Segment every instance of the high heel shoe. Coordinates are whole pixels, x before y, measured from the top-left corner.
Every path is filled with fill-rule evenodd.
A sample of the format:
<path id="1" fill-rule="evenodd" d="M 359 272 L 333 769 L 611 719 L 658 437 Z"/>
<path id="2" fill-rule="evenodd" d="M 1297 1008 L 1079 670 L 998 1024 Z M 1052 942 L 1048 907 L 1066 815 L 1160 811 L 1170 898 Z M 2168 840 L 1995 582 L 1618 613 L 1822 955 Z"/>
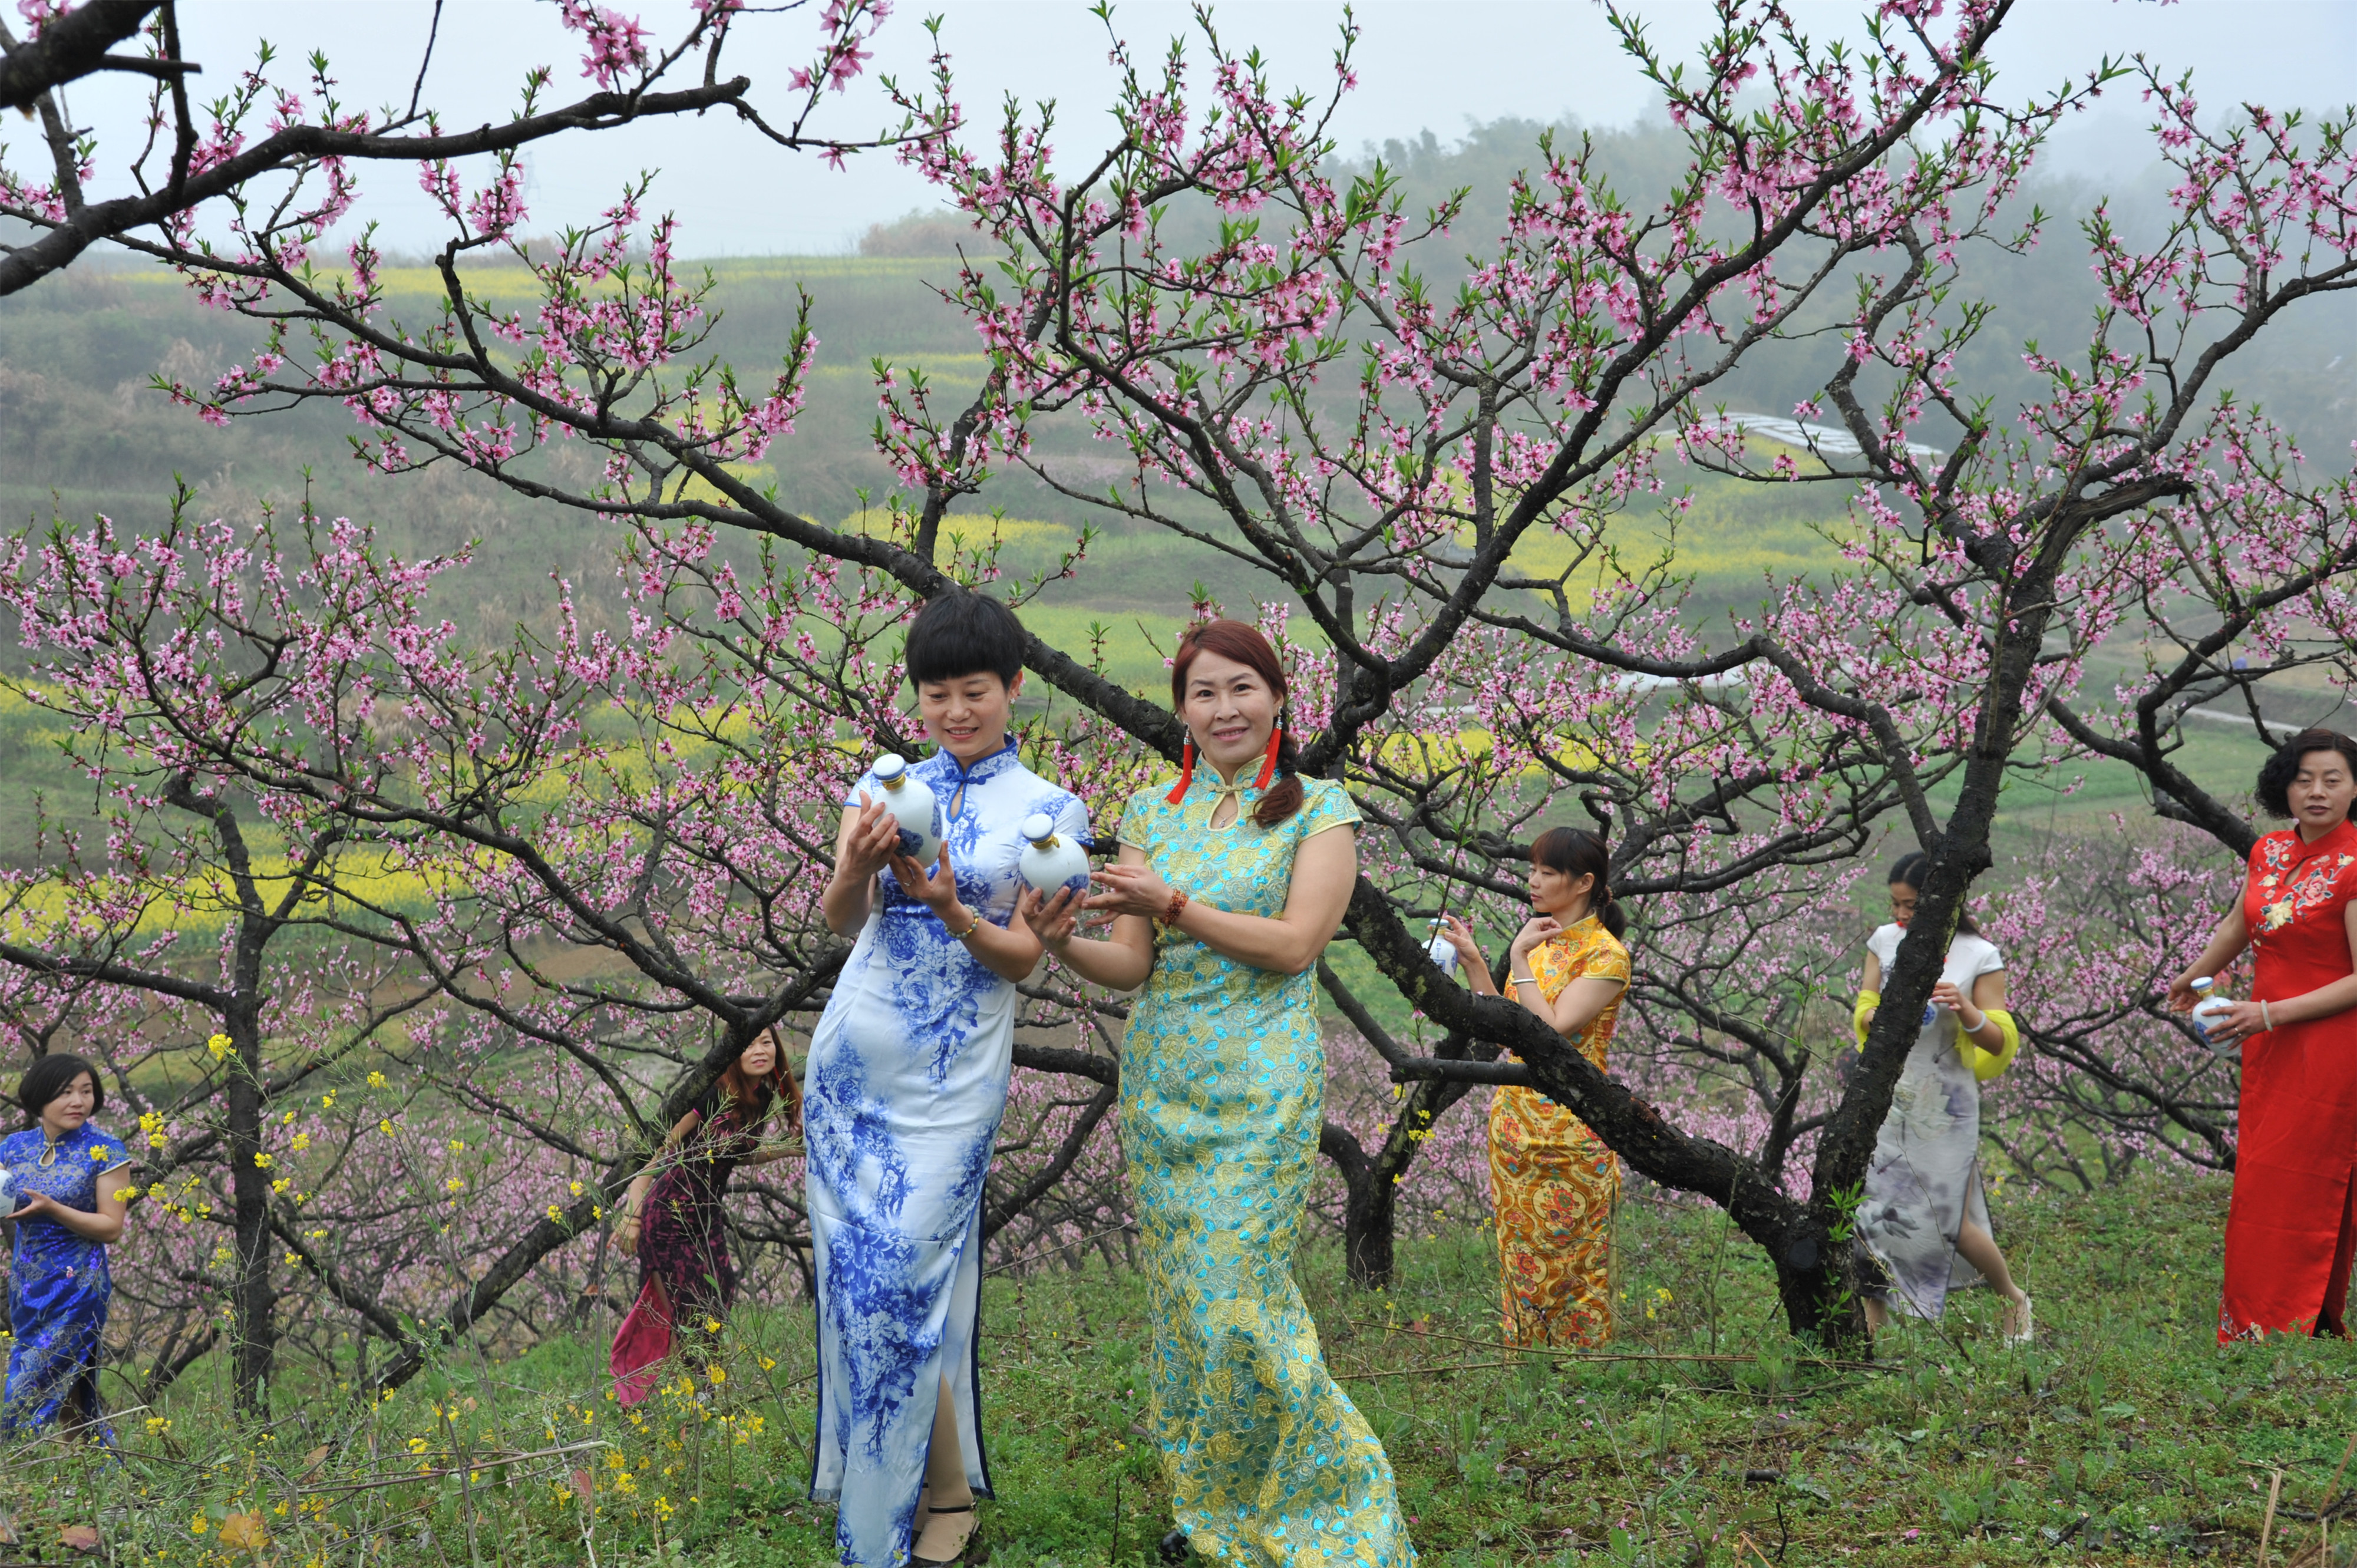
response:
<path id="1" fill-rule="evenodd" d="M 949 1557 L 937 1559 L 919 1554 L 912 1548 L 909 1568 L 961 1568 L 969 1562 L 968 1554 L 978 1529 L 978 1523 L 969 1522 L 965 1534 Z M 975 1502 L 970 1499 L 966 1504 L 956 1507 L 927 1506 L 927 1514 L 933 1516 L 963 1514 L 972 1516 L 975 1514 Z"/>
<path id="2" fill-rule="evenodd" d="M 1175 1529 L 1163 1537 L 1158 1545 L 1157 1555 L 1161 1563 L 1177 1568 L 1182 1568 L 1190 1557 L 1190 1542 L 1183 1529 Z"/>
<path id="3" fill-rule="evenodd" d="M 2031 1298 L 2025 1294 L 2018 1304 L 2020 1326 L 2018 1332 L 2009 1330 L 2003 1331 L 2002 1341 L 2007 1348 L 2026 1347 L 2033 1341 L 2035 1333 L 2034 1311 Z"/>

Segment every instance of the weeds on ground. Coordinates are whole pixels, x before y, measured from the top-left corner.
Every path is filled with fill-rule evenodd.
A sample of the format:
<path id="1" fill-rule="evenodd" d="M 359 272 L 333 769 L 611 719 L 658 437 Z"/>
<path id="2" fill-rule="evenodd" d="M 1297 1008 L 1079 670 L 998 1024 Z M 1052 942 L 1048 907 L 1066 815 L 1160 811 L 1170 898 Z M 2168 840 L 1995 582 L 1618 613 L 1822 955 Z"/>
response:
<path id="1" fill-rule="evenodd" d="M 2040 1343 L 2025 1352 L 2000 1348 L 1993 1296 L 1965 1292 L 1943 1324 L 1892 1330 L 1872 1367 L 1829 1362 L 1784 1333 L 1765 1262 L 1713 1209 L 1632 1197 L 1620 1217 L 1620 1334 L 1608 1356 L 1518 1355 L 1497 1346 L 1491 1245 L 1480 1231 L 1404 1237 L 1399 1280 L 1380 1294 L 1350 1290 L 1333 1246 L 1316 1247 L 1303 1265 L 1329 1364 L 1386 1443 L 1426 1564 L 1775 1565 L 2253 1562 L 2357 1563 L 2357 1509 L 2334 1480 L 2357 1430 L 2357 1352 L 2342 1343 L 2290 1340 L 2221 1350 L 2212 1344 L 2223 1182 L 2146 1182 L 2089 1197 L 2015 1198 L 2000 1207 L 2001 1243 L 2038 1305 Z M 374 1405 L 342 1387 L 279 1388 L 269 1425 L 239 1428 L 205 1366 L 156 1407 L 120 1413 L 121 1462 L 53 1441 L 0 1450 L 0 1501 L 25 1543 L 65 1557 L 61 1530 L 96 1527 L 104 1561 L 203 1568 L 395 1565 L 805 1568 L 833 1561 L 831 1513 L 807 1501 L 813 1351 L 807 1309 L 740 1313 L 717 1378 L 676 1371 L 655 1400 L 625 1413 L 607 1395 L 601 1343 L 562 1337 L 503 1367 L 445 1365 Z M 1146 1424 L 1149 1327 L 1139 1278 L 1093 1266 L 1078 1273 L 992 1279 L 985 1287 L 984 1426 L 999 1498 L 984 1514 L 993 1568 L 1146 1564 L 1170 1521 Z"/>

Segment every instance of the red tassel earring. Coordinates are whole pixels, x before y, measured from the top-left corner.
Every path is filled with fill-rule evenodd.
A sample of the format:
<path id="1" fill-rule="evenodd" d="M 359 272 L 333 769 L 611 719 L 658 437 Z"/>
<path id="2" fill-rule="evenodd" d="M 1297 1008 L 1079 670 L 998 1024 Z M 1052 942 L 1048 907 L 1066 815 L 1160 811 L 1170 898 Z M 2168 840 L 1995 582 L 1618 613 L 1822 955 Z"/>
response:
<path id="1" fill-rule="evenodd" d="M 1266 789 L 1273 778 L 1284 736 L 1283 725 L 1280 722 L 1273 727 L 1271 738 L 1260 770 L 1254 783 L 1254 789 Z"/>
<path id="2" fill-rule="evenodd" d="M 1181 772 L 1176 786 L 1166 797 L 1167 803 L 1177 804 L 1182 800 L 1190 787 L 1195 753 L 1191 732 L 1182 746 Z"/>

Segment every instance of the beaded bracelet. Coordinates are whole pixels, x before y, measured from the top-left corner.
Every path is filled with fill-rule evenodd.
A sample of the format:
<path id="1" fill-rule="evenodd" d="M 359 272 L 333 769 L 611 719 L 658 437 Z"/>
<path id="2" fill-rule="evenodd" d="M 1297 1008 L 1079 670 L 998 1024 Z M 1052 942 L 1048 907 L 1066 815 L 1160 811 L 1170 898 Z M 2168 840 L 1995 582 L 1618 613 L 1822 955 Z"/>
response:
<path id="1" fill-rule="evenodd" d="M 1170 901 L 1158 918 L 1163 925 L 1175 925 L 1190 901 L 1189 895 L 1182 890 L 1174 890 Z"/>
<path id="2" fill-rule="evenodd" d="M 978 911 L 973 911 L 970 924 L 962 931 L 952 933 L 953 940 L 963 941 L 973 936 L 980 928 L 984 922 L 984 916 Z"/>

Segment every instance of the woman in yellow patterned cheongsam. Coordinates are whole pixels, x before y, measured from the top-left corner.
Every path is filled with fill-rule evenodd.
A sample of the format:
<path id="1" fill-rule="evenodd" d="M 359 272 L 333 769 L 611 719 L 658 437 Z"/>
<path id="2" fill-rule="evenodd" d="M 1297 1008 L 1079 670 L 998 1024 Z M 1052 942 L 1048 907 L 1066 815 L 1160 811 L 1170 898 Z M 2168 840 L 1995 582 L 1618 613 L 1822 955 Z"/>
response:
<path id="1" fill-rule="evenodd" d="M 1619 1195 L 1618 1162 L 1609 1149 L 1569 1111 L 1533 1090 L 1509 1085 L 1494 1091 L 1491 1120 L 1491 1165 L 1500 1261 L 1504 1337 L 1510 1344 L 1594 1347 L 1608 1341 L 1611 1331 L 1610 1269 L 1613 1209 Z M 1528 892 L 1534 913 L 1512 944 L 1509 983 L 1515 999 L 1576 1046 L 1600 1070 L 1631 975 L 1630 954 L 1620 940 L 1626 920 L 1609 894 L 1609 859 L 1601 838 L 1581 830 L 1559 826 L 1542 834 L 1533 846 Z M 1474 991 L 1494 994 L 1497 989 L 1469 927 L 1451 917 L 1446 929 Z"/>
<path id="2" fill-rule="evenodd" d="M 1367 1423 L 1324 1368 L 1317 1328 L 1291 1273 L 1322 1123 L 1324 1063 L 1311 971 L 1340 924 L 1355 880 L 1354 806 L 1340 785 L 1298 776 L 1283 726 L 1283 668 L 1265 637 L 1242 622 L 1214 621 L 1190 630 L 1173 662 L 1173 696 L 1189 736 L 1179 779 L 1135 795 L 1120 825 L 1120 862 L 1096 875 L 1101 889 L 1082 901 L 1025 894 L 1020 910 L 1058 961 L 1093 983 L 1125 990 L 1143 985 L 1122 1042 L 1121 1135 L 1135 1198 L 1155 1322 L 1152 1417 L 1178 1527 L 1162 1544 L 1167 1562 L 1194 1552 L 1237 1568 L 1406 1568 L 1415 1563 L 1387 1457 Z M 1082 908 L 1114 916 L 1109 940 L 1076 939 L 1073 920 Z"/>

